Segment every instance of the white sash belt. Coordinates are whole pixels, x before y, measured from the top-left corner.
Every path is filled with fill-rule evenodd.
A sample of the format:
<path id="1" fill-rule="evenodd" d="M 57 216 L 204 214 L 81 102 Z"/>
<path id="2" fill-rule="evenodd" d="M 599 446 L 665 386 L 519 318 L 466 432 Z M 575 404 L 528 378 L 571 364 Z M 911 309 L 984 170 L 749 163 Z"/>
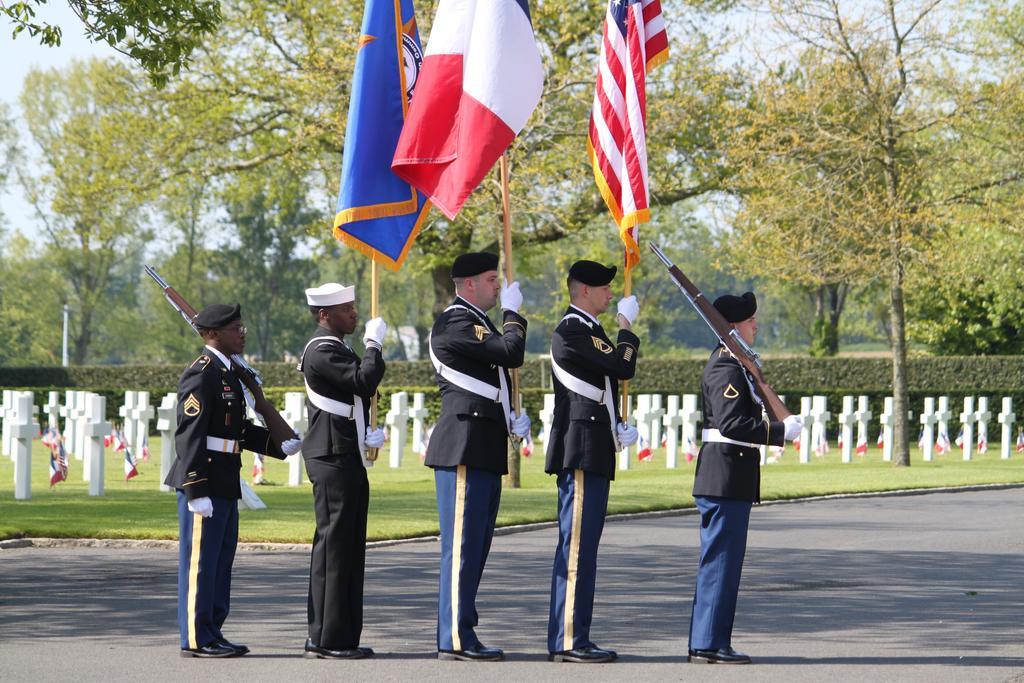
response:
<path id="1" fill-rule="evenodd" d="M 373 467 L 373 461 L 366 459 L 365 433 L 366 428 L 362 397 L 353 393 L 354 404 L 348 404 L 322 395 L 314 391 L 304 379 L 306 395 L 311 404 L 321 410 L 340 417 L 354 420 L 356 429 L 357 445 L 365 467 Z M 301 369 L 305 352 L 313 342 L 328 340 L 343 344 L 342 340 L 333 336 L 321 336 L 311 339 L 307 344 L 300 358 L 299 368 Z"/>
<path id="2" fill-rule="evenodd" d="M 431 361 L 438 375 L 460 388 L 489 400 L 501 403 L 505 418 L 506 429 L 511 435 L 511 424 L 512 414 L 509 391 L 502 366 L 498 366 L 497 371 L 499 384 L 497 388 L 490 384 L 443 364 L 437 357 L 432 348 L 432 337 L 428 337 L 428 349 Z M 465 310 L 473 314 L 479 319 L 479 314 L 464 306 L 454 304 L 445 309 L 445 312 L 455 309 Z M 485 320 L 480 319 L 481 323 L 488 327 Z"/>
<path id="3" fill-rule="evenodd" d="M 206 436 L 206 449 L 226 453 L 240 453 L 239 441 L 235 440 L 211 436 Z"/>
<path id="4" fill-rule="evenodd" d="M 752 443 L 734 440 L 724 436 L 718 429 L 702 429 L 702 441 L 706 443 L 714 442 L 719 443 L 725 443 L 737 445 L 745 447 L 755 448 L 759 448 L 761 445 Z"/>
<path id="5" fill-rule="evenodd" d="M 553 374 L 567 389 L 596 402 L 604 404 L 609 414 L 609 423 L 614 444 L 617 452 L 622 450 L 617 433 L 617 425 L 618 419 L 614 403 L 613 395 L 610 378 L 605 374 L 604 379 L 604 390 L 573 375 L 558 365 L 554 359 L 553 348 L 551 354 L 551 365 Z M 568 314 L 562 319 L 575 318 L 590 326 L 590 324 L 580 316 L 575 314 Z"/>

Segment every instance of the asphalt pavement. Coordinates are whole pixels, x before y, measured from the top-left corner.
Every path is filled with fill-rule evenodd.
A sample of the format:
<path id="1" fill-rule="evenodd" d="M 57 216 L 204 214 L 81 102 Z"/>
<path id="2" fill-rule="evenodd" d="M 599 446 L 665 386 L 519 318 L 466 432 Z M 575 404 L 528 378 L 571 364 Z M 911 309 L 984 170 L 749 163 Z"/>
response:
<path id="1" fill-rule="evenodd" d="M 30 547 L 0 550 L 0 681 L 299 680 L 557 680 L 932 681 L 1024 681 L 1024 487 L 991 490 L 888 497 L 846 498 L 761 506 L 754 508 L 733 641 L 734 647 L 753 656 L 753 666 L 687 664 L 686 639 L 698 551 L 697 518 L 691 514 L 609 521 L 602 541 L 592 636 L 599 645 L 620 651 L 618 663 L 597 665 L 547 663 L 546 631 L 551 565 L 557 530 L 548 528 L 496 537 L 480 590 L 478 635 L 485 644 L 506 649 L 507 661 L 497 663 L 437 662 L 434 643 L 439 544 L 431 541 L 370 548 L 368 555 L 363 643 L 376 649 L 377 657 L 359 662 L 302 659 L 309 549 L 240 551 L 236 559 L 232 609 L 224 635 L 253 648 L 249 656 L 227 660 L 180 659 L 176 623 L 176 552 L 167 548 Z"/>

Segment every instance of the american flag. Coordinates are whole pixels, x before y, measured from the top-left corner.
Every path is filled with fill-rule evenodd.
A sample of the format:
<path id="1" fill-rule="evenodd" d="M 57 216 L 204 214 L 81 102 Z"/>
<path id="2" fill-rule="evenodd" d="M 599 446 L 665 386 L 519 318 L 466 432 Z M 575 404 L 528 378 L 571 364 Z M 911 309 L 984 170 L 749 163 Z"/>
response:
<path id="1" fill-rule="evenodd" d="M 609 0 L 599 61 L 594 100 L 589 127 L 588 150 L 598 187 L 618 227 L 624 245 L 626 273 L 639 262 L 638 225 L 650 220 L 646 133 L 646 74 L 668 58 L 668 40 L 659 0 Z"/>
<path id="2" fill-rule="evenodd" d="M 254 485 L 259 485 L 264 483 L 265 467 L 265 455 L 258 453 L 254 453 L 254 459 L 252 475 L 252 480 Z"/>
<path id="3" fill-rule="evenodd" d="M 124 451 L 124 466 L 125 482 L 138 475 L 135 458 L 133 456 L 123 432 L 116 430 L 115 439 L 116 446 L 115 451 Z"/>

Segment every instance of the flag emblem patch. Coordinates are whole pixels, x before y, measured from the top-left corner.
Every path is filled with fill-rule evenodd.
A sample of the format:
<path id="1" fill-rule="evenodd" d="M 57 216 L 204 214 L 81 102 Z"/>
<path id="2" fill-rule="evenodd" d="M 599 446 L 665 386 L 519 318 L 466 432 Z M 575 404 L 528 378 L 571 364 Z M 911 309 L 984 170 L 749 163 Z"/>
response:
<path id="1" fill-rule="evenodd" d="M 195 417 L 199 415 L 202 409 L 200 401 L 196 397 L 194 393 L 191 393 L 183 404 L 183 413 L 189 417 Z"/>

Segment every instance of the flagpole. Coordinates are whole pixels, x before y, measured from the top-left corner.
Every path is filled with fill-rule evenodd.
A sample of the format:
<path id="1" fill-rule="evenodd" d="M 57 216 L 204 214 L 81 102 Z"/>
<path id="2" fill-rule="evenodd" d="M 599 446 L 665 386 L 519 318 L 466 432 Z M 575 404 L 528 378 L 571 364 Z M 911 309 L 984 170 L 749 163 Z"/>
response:
<path id="1" fill-rule="evenodd" d="M 371 295 L 370 299 L 371 305 L 370 318 L 373 319 L 379 316 L 379 267 L 377 261 L 371 255 Z M 371 399 L 369 415 L 369 423 L 372 428 L 376 428 L 377 424 L 378 403 L 376 391 Z M 367 459 L 374 462 L 378 456 L 378 449 L 371 448 L 367 450 Z"/>
<path id="2" fill-rule="evenodd" d="M 502 203 L 503 225 L 503 241 L 504 263 L 506 286 L 513 282 L 513 260 L 511 228 L 508 157 L 506 151 L 501 156 L 499 162 Z M 513 435 L 512 442 L 514 453 L 509 458 L 509 469 L 508 480 L 511 488 L 519 488 L 520 484 L 519 459 L 519 451 L 521 439 Z M 511 402 L 513 411 L 519 415 L 521 411 L 519 385 L 519 369 L 514 368 L 510 370 L 511 384 Z"/>
<path id="3" fill-rule="evenodd" d="M 620 413 L 623 423 L 628 423 L 629 413 L 629 403 L 628 399 L 629 387 L 629 380 L 622 380 L 620 384 Z M 624 289 L 623 298 L 630 296 L 632 287 L 632 273 L 630 268 L 624 266 Z"/>

